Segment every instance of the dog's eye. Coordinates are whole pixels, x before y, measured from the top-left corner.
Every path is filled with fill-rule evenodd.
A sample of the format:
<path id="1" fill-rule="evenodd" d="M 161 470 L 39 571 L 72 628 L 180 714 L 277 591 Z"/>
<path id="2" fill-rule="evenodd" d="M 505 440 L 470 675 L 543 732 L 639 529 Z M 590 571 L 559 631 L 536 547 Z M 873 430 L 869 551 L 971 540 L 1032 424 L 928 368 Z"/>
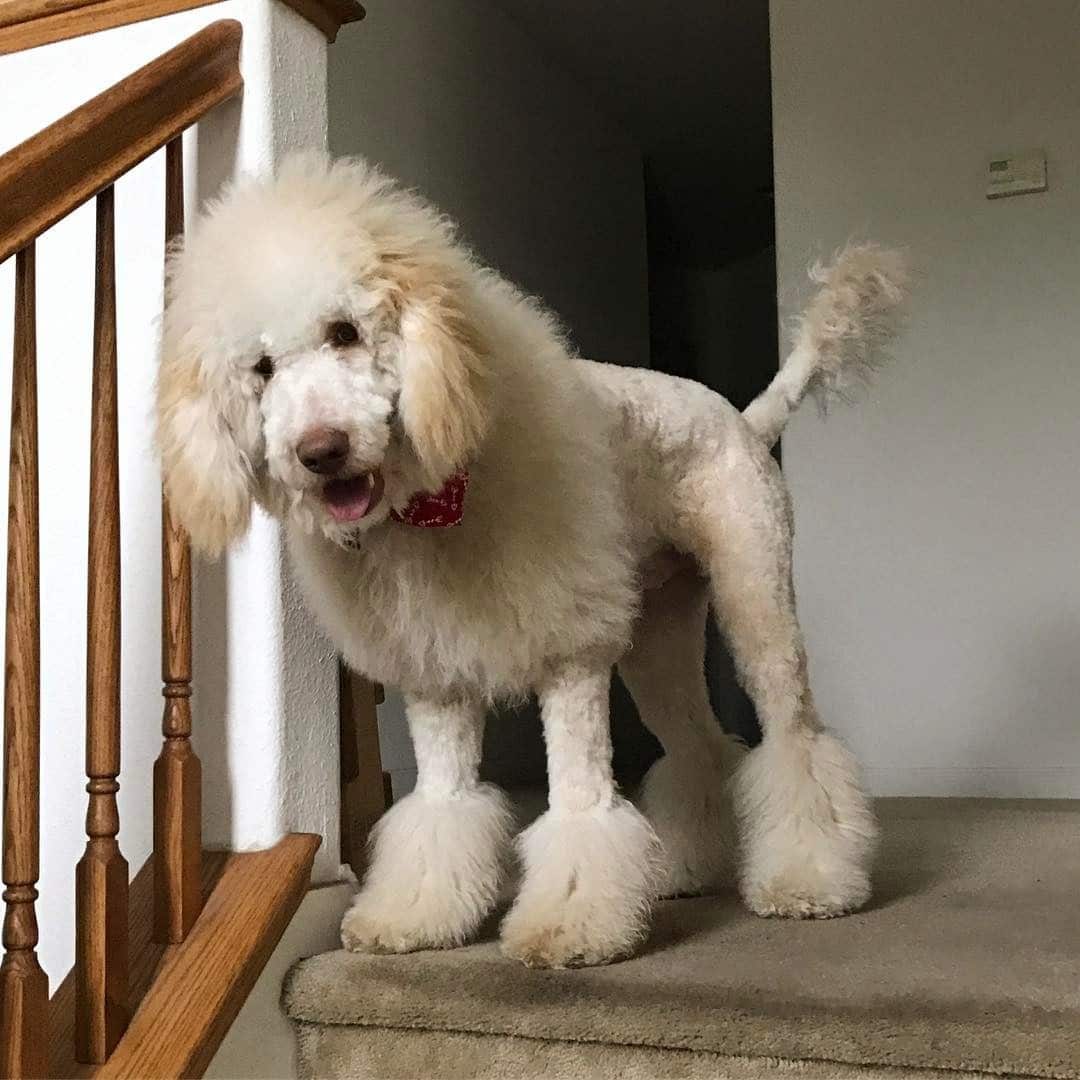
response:
<path id="1" fill-rule="evenodd" d="M 256 373 L 266 379 L 269 379 L 274 373 L 274 363 L 270 356 L 263 354 L 253 369 Z"/>
<path id="2" fill-rule="evenodd" d="M 329 342 L 337 346 L 344 347 L 356 344 L 359 339 L 359 333 L 355 325 L 346 321 L 338 321 L 333 323 L 328 327 L 327 336 Z"/>

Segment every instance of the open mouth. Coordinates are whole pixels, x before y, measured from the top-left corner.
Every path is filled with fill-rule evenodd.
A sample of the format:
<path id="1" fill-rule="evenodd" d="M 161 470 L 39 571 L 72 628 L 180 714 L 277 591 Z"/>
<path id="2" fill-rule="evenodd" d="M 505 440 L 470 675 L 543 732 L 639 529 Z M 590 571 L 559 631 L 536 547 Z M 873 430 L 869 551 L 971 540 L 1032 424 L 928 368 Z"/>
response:
<path id="1" fill-rule="evenodd" d="M 359 521 L 378 505 L 383 493 L 384 483 L 380 472 L 376 471 L 347 478 L 329 480 L 322 489 L 323 501 L 334 520 L 341 525 Z"/>

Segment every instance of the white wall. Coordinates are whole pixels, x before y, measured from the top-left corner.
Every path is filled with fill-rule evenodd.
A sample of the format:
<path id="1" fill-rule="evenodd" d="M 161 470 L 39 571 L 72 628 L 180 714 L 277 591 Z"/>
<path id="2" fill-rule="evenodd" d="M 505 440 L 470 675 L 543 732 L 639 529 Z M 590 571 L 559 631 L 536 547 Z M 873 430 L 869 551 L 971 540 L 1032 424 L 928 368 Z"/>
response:
<path id="1" fill-rule="evenodd" d="M 333 657 L 290 592 L 275 527 L 260 519 L 246 548 L 219 567 L 196 569 L 195 736 L 204 767 L 205 841 L 241 847 L 272 843 L 284 830 L 305 829 L 325 834 L 316 876 L 338 876 L 336 673 Z M 44 235 L 38 243 L 38 362 L 41 466 L 42 740 L 42 856 L 39 903 L 40 957 L 54 987 L 71 966 L 74 946 L 74 867 L 85 845 L 84 734 L 88 469 L 94 233 L 94 207 L 86 205 Z M 0 58 L 0 153 L 5 151 L 213 20 L 230 16 L 244 21 L 244 99 L 219 109 L 185 139 L 189 212 L 236 169 L 265 170 L 290 143 L 325 145 L 325 39 L 290 9 L 264 0 L 232 1 Z M 155 155 L 118 182 L 116 191 L 122 544 L 122 768 L 120 783 L 121 848 L 134 874 L 148 858 L 152 844 L 151 767 L 160 749 L 160 474 L 152 446 L 152 397 L 163 256 L 163 154 Z M 14 258 L 0 268 L 0 499 L 6 504 L 14 266 Z M 6 514 L 0 516 L 0 544 L 6 543 Z"/>
<path id="2" fill-rule="evenodd" d="M 640 366 L 649 360 L 644 194 L 640 152 L 631 139 L 525 31 L 490 0 L 369 0 L 366 20 L 331 47 L 329 62 L 329 140 L 333 154 L 362 154 L 422 193 L 460 223 L 464 237 L 487 262 L 542 299 L 565 321 L 584 356 Z M 380 713 L 384 766 L 392 773 L 398 794 L 411 785 L 414 766 L 398 700 L 392 694 Z"/>
<path id="3" fill-rule="evenodd" d="M 879 792 L 1080 796 L 1080 465 L 1077 295 L 1080 290 L 1080 115 L 1080 7 L 1072 0 L 1019 4 L 995 0 L 771 0 L 777 222 L 781 316 L 796 310 L 806 262 L 857 234 L 908 247 L 923 275 L 896 362 L 857 409 L 839 409 L 823 424 L 809 407 L 794 421 L 784 442 L 784 462 L 796 500 L 797 586 L 819 703 L 825 717 L 851 739 Z M 984 198 L 988 158 L 1034 147 L 1046 149 L 1050 191 L 992 202 Z"/>

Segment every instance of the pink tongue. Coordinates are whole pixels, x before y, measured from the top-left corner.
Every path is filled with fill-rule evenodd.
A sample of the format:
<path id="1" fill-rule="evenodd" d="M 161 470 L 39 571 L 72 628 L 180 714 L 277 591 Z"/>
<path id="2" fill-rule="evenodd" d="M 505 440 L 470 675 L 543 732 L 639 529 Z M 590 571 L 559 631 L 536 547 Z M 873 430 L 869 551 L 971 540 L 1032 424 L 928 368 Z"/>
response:
<path id="1" fill-rule="evenodd" d="M 333 518 L 339 523 L 348 523 L 362 519 L 371 507 L 373 488 L 368 476 L 363 475 L 344 480 L 334 480 L 327 483 L 323 490 L 323 498 Z"/>

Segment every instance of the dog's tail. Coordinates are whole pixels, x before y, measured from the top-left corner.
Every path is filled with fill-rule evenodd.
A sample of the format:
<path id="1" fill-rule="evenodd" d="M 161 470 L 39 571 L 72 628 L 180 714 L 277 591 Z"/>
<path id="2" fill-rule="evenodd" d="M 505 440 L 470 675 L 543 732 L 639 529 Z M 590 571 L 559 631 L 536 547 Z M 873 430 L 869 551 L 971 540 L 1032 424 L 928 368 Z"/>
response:
<path id="1" fill-rule="evenodd" d="M 799 319 L 793 349 L 766 390 L 755 399 L 742 415 L 766 444 L 772 446 L 807 393 L 813 391 L 823 407 L 833 397 L 845 398 L 887 359 L 887 348 L 898 332 L 910 274 L 903 254 L 871 244 L 847 245 L 828 267 L 817 263 L 810 271 L 810 278 L 821 286 Z"/>

